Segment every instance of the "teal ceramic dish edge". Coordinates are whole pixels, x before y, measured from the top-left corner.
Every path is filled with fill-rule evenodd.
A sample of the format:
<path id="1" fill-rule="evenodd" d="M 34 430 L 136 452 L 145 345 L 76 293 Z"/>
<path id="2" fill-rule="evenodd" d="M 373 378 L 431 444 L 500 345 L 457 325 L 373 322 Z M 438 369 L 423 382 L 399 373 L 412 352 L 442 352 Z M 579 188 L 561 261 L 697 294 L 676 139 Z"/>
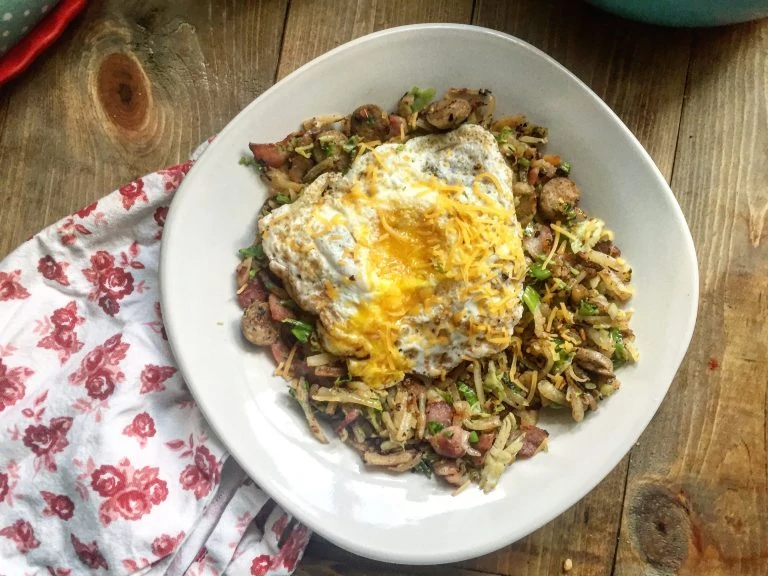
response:
<path id="1" fill-rule="evenodd" d="M 688 27 L 708 27 L 739 23 L 768 17 L 768 0 L 586 0 L 591 4 L 614 14 L 630 19 L 658 25 Z"/>

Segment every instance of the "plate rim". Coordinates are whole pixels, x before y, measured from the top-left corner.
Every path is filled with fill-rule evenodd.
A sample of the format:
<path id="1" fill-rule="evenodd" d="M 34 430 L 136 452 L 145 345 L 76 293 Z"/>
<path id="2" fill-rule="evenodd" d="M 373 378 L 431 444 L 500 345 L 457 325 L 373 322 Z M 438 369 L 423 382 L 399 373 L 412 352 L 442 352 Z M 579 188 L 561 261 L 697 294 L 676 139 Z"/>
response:
<path id="1" fill-rule="evenodd" d="M 688 320 L 682 332 L 682 352 L 674 367 L 674 373 L 652 403 L 653 407 L 611 452 L 594 468 L 595 472 L 579 489 L 573 491 L 548 513 L 540 515 L 531 523 L 533 527 L 520 536 L 503 532 L 484 540 L 482 544 L 451 550 L 438 549 L 434 551 L 427 548 L 417 553 L 405 552 L 396 557 L 381 553 L 374 547 L 340 537 L 332 531 L 326 529 L 321 520 L 306 516 L 302 510 L 297 510 L 287 493 L 267 475 L 261 476 L 258 467 L 246 465 L 247 460 L 227 440 L 228 434 L 222 425 L 225 418 L 210 414 L 200 399 L 201 395 L 195 382 L 196 378 L 188 368 L 177 348 L 177 328 L 166 288 L 171 282 L 166 273 L 169 267 L 165 265 L 178 210 L 186 188 L 191 186 L 205 152 L 200 157 L 183 180 L 171 203 L 167 217 L 161 244 L 159 279 L 161 309 L 168 337 L 168 342 L 175 361 L 197 404 L 208 424 L 229 453 L 256 483 L 283 508 L 316 533 L 347 551 L 372 559 L 395 564 L 441 564 L 460 561 L 490 553 L 523 538 L 559 516 L 581 500 L 601 482 L 631 449 L 651 422 L 667 394 L 688 351 L 695 328 L 700 294 L 698 260 L 691 232 L 681 208 L 668 183 L 645 148 L 618 116 L 589 86 L 551 56 L 520 38 L 497 30 L 469 24 L 447 23 L 424 23 L 391 27 L 356 38 L 314 58 L 269 87 L 234 116 L 209 144 L 206 152 L 218 145 L 253 108 L 284 84 L 324 61 L 361 44 L 387 36 L 427 29 L 466 32 L 494 36 L 513 43 L 543 58 L 581 88 L 628 138 L 639 158 L 649 169 L 672 211 L 672 216 L 683 232 L 684 244 L 682 248 L 691 257 L 686 259 L 692 290 L 690 295 Z"/>

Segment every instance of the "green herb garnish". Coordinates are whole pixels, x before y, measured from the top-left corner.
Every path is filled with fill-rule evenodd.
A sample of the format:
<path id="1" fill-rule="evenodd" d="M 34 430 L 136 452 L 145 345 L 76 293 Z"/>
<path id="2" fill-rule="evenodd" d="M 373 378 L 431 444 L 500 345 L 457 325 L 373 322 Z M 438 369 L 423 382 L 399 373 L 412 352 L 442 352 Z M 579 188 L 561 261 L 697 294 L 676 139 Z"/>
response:
<path id="1" fill-rule="evenodd" d="M 300 342 L 305 343 L 309 340 L 310 335 L 314 330 L 313 326 L 302 321 L 289 318 L 285 318 L 282 322 L 291 326 L 291 332 Z"/>
<path id="2" fill-rule="evenodd" d="M 533 313 L 537 309 L 540 304 L 540 298 L 538 292 L 530 286 L 526 286 L 523 292 L 522 299 L 528 309 Z"/>
<path id="3" fill-rule="evenodd" d="M 241 157 L 238 163 L 243 166 L 247 166 L 252 167 L 259 172 L 264 172 L 266 167 L 264 163 L 258 160 L 251 156 L 241 156 Z"/>
<path id="4" fill-rule="evenodd" d="M 265 258 L 265 254 L 263 248 L 261 244 L 255 244 L 249 247 L 238 250 L 239 257 L 243 260 L 249 257 L 253 257 L 260 260 Z"/>
<path id="5" fill-rule="evenodd" d="M 457 387 L 460 393 L 464 398 L 471 406 L 478 403 L 478 398 L 475 391 L 471 388 L 464 382 L 458 382 Z"/>
<path id="6" fill-rule="evenodd" d="M 565 217 L 568 221 L 575 219 L 577 215 L 575 210 L 573 206 L 568 203 L 564 203 L 562 208 L 562 212 Z"/>
<path id="7" fill-rule="evenodd" d="M 249 279 L 254 279 L 257 273 L 257 269 L 254 268 L 250 268 L 248 274 Z"/>
<path id="8" fill-rule="evenodd" d="M 471 431 L 469 435 L 469 442 L 472 443 L 477 443 L 479 440 L 479 436 L 477 432 L 475 431 Z"/>
<path id="9" fill-rule="evenodd" d="M 619 365 L 625 363 L 627 360 L 627 354 L 622 335 L 620 331 L 616 328 L 610 328 L 610 335 L 614 344 L 614 351 L 613 360 L 615 365 Z"/>
<path id="10" fill-rule="evenodd" d="M 501 143 L 505 142 L 509 136 L 512 132 L 512 129 L 508 126 L 504 126 L 496 137 L 496 140 Z"/>
<path id="11" fill-rule="evenodd" d="M 585 300 L 581 300 L 579 304 L 578 313 L 581 316 L 593 316 L 598 315 L 599 310 L 597 306 Z"/>
<path id="12" fill-rule="evenodd" d="M 432 477 L 432 470 L 428 463 L 427 463 L 422 460 L 412 469 L 413 472 L 425 475 L 428 479 Z"/>
<path id="13" fill-rule="evenodd" d="M 290 197 L 284 194 L 277 194 L 274 198 L 277 203 L 281 205 L 291 203 L 292 201 Z"/>
<path id="14" fill-rule="evenodd" d="M 562 175 L 566 176 L 570 173 L 571 167 L 570 163 L 566 161 L 562 161 L 558 167 L 557 168 L 557 174 Z"/>
<path id="15" fill-rule="evenodd" d="M 348 154 L 350 154 L 354 151 L 357 146 L 359 141 L 359 137 L 353 136 L 348 139 L 346 143 L 342 145 L 342 149 Z"/>
<path id="16" fill-rule="evenodd" d="M 444 426 L 440 423 L 436 421 L 429 421 L 427 424 L 427 428 L 430 434 L 434 435 L 443 430 Z"/>
<path id="17" fill-rule="evenodd" d="M 524 168 L 528 168 L 530 166 L 530 162 L 527 158 L 523 157 L 518 158 L 518 164 Z"/>
<path id="18" fill-rule="evenodd" d="M 529 270 L 529 274 L 538 280 L 542 281 L 547 279 L 551 277 L 551 272 L 537 263 L 534 263 Z"/>

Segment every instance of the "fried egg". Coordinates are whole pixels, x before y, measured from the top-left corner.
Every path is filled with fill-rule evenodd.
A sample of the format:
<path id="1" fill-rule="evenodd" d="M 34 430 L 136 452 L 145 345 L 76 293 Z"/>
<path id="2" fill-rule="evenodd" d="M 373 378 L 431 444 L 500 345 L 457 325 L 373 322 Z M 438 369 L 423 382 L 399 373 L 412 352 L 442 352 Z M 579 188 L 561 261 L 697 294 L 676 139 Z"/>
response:
<path id="1" fill-rule="evenodd" d="M 403 144 L 386 143 L 357 156 L 347 173 L 323 173 L 291 204 L 283 205 L 260 219 L 259 230 L 271 270 L 283 281 L 288 291 L 301 308 L 318 316 L 318 333 L 326 350 L 346 358 L 350 375 L 378 389 L 401 381 L 407 372 L 438 378 L 465 360 L 486 357 L 507 348 L 522 313 L 521 296 L 525 265 L 512 192 L 512 174 L 491 133 L 478 125 L 463 125 L 452 132 L 412 138 Z"/>

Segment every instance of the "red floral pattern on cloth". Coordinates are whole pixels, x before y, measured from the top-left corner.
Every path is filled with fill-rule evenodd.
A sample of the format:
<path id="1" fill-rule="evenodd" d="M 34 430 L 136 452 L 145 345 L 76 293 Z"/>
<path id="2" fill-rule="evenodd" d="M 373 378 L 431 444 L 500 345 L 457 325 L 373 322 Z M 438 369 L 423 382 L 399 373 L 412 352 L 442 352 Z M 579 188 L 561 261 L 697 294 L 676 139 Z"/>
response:
<path id="1" fill-rule="evenodd" d="M 19 269 L 9 272 L 4 272 L 0 271 L 0 301 L 15 300 L 13 299 L 20 300 L 28 298 L 30 295 L 27 289 L 21 284 L 20 279 L 22 273 Z"/>
<path id="2" fill-rule="evenodd" d="M 165 500 L 168 494 L 167 482 L 158 478 L 159 469 L 150 467 L 134 470 L 127 459 L 122 459 L 117 467 L 109 465 L 101 466 L 92 473 L 92 489 L 106 499 L 101 505 L 99 511 L 99 517 L 102 524 L 108 525 L 113 521 L 120 518 L 127 520 L 136 520 L 151 512 L 153 506 L 158 505 Z"/>
<path id="3" fill-rule="evenodd" d="M 123 431 L 124 435 L 137 438 L 139 444 L 142 448 L 146 446 L 148 439 L 156 435 L 156 431 L 155 424 L 153 419 L 147 412 L 143 412 L 136 415 L 133 420 Z"/>
<path id="4" fill-rule="evenodd" d="M 71 356 L 82 348 L 83 344 L 77 337 L 76 328 L 85 322 L 85 318 L 78 315 L 77 304 L 74 300 L 65 306 L 54 311 L 50 318 L 42 321 L 35 331 L 46 334 L 37 344 L 38 347 L 56 351 L 61 364 L 65 363 Z"/>
<path id="5" fill-rule="evenodd" d="M 26 520 L 21 519 L 4 528 L 0 529 L 0 535 L 14 542 L 18 551 L 23 554 L 27 554 L 30 551 L 40 546 L 40 543 L 36 537 L 32 525 Z"/>
<path id="6" fill-rule="evenodd" d="M 303 526 L 291 527 L 279 507 L 274 508 L 265 527 L 261 511 L 270 499 L 244 475 L 213 435 L 181 379 L 169 350 L 159 305 L 157 274 L 161 234 L 174 192 L 192 166 L 192 161 L 138 179 L 45 229 L 0 263 L 0 556 L 1 574 L 48 574 L 59 576 L 101 572 L 120 575 L 249 574 L 254 564 L 264 576 L 291 575 L 310 534 Z"/>
<path id="7" fill-rule="evenodd" d="M 39 259 L 37 268 L 38 272 L 45 278 L 58 283 L 63 286 L 69 286 L 70 282 L 66 274 L 66 270 L 69 266 L 69 262 L 57 262 L 50 256 L 45 256 Z"/>
<path id="8" fill-rule="evenodd" d="M 25 396 L 26 390 L 25 381 L 35 372 L 28 367 L 17 367 L 11 368 L 4 363 L 0 356 L 0 413 L 6 408 L 15 404 Z"/>
<path id="9" fill-rule="evenodd" d="M 42 512 L 44 516 L 57 516 L 63 520 L 68 520 L 72 517 L 74 510 L 74 503 L 68 496 L 61 494 L 57 495 L 46 491 L 41 491 L 40 493 L 47 505 L 43 512 Z"/>
<path id="10" fill-rule="evenodd" d="M 146 394 L 152 392 L 161 392 L 165 390 L 164 382 L 173 376 L 177 370 L 171 366 L 160 366 L 148 364 L 142 371 L 140 376 L 141 384 L 140 394 Z"/>

